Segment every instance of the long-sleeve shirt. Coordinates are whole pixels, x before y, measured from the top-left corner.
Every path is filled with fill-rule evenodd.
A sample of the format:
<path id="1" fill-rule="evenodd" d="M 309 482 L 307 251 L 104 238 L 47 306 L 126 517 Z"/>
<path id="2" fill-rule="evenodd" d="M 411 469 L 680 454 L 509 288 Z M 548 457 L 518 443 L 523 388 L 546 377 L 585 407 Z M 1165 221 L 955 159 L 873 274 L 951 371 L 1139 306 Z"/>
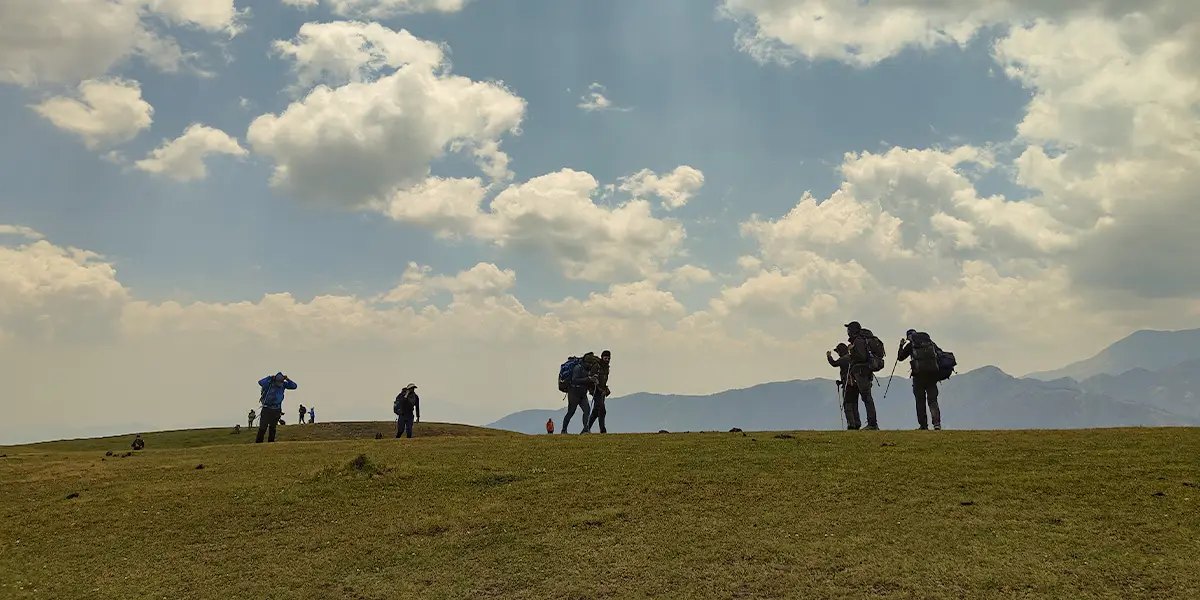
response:
<path id="1" fill-rule="evenodd" d="M 831 355 L 827 355 L 827 360 L 832 367 L 839 368 L 839 381 L 846 383 L 850 362 L 850 359 L 848 355 L 839 357 L 838 359 L 834 359 Z"/>
<path id="2" fill-rule="evenodd" d="M 294 390 L 298 387 L 296 383 L 289 379 L 279 383 L 275 383 L 275 376 L 269 376 L 260 380 L 258 383 L 265 391 L 262 398 L 262 404 L 264 408 L 281 409 L 284 398 L 285 389 Z"/>

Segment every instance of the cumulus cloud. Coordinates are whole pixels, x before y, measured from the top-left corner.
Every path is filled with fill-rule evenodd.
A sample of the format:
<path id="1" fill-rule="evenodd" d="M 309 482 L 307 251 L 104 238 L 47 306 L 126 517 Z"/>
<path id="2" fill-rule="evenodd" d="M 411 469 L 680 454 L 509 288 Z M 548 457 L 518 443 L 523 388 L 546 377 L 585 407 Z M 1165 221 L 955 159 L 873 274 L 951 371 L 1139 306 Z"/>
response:
<path id="1" fill-rule="evenodd" d="M 604 85 L 597 83 L 593 83 L 589 85 L 589 92 L 580 98 L 580 102 L 576 105 L 581 109 L 587 112 L 606 111 L 611 111 L 626 112 L 633 109 L 616 105 L 605 95 L 607 91 Z"/>
<path id="2" fill-rule="evenodd" d="M 214 154 L 219 155 L 246 156 L 247 152 L 236 140 L 222 131 L 200 124 L 192 124 L 176 139 L 167 141 L 161 146 L 150 152 L 147 158 L 134 162 L 137 169 L 152 173 L 163 174 L 179 181 L 186 181 L 206 178 L 208 173 L 204 159 Z"/>
<path id="3" fill-rule="evenodd" d="M 272 158 L 276 165 L 271 185 L 304 201 L 358 209 L 421 185 L 430 174 L 430 162 L 455 150 L 473 151 L 485 171 L 494 173 L 508 164 L 497 144 L 503 135 L 516 133 L 526 111 L 526 102 L 498 83 L 477 82 L 449 72 L 437 47 L 406 34 L 359 23 L 307 24 L 295 42 L 286 42 L 280 47 L 293 62 L 301 82 L 322 78 L 349 82 L 334 88 L 321 83 L 279 114 L 262 115 L 251 122 L 246 139 L 255 152 Z"/>
<path id="4" fill-rule="evenodd" d="M 142 98 L 140 85 L 135 81 L 121 79 L 84 81 L 78 87 L 78 99 L 59 96 L 53 97 L 31 107 L 40 115 L 61 129 L 79 135 L 89 149 L 98 149 L 130 141 L 152 124 L 154 109 Z"/>
<path id="5" fill-rule="evenodd" d="M 638 197 L 649 195 L 656 195 L 662 200 L 663 206 L 669 210 L 683 207 L 703 185 L 704 181 L 703 173 L 697 169 L 684 165 L 667 174 L 660 176 L 646 169 L 622 179 L 620 189 Z"/>
<path id="6" fill-rule="evenodd" d="M 156 30 L 154 23 L 158 19 L 208 32 L 223 32 L 232 35 L 240 31 L 247 12 L 235 10 L 234 0 L 6 0 L 0 4 L 0 81 L 30 87 L 46 84 L 72 84 L 103 76 L 120 63 L 136 56 L 152 66 L 167 71 L 176 71 L 185 60 L 185 54 L 175 39 Z"/>

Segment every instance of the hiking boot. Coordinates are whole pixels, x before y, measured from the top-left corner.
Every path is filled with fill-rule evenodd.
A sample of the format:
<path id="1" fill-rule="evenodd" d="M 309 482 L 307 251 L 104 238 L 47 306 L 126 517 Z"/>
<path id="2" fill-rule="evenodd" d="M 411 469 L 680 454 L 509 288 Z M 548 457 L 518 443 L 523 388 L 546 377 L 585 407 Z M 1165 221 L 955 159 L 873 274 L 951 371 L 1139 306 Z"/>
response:
<path id="1" fill-rule="evenodd" d="M 876 425 L 869 425 L 863 428 L 865 430 L 879 430 L 879 427 Z"/>
<path id="2" fill-rule="evenodd" d="M 926 426 L 920 426 L 916 429 L 919 430 L 928 430 L 928 427 Z"/>
<path id="3" fill-rule="evenodd" d="M 940 424 L 936 424 L 938 425 L 934 425 L 934 430 L 941 430 L 942 428 Z"/>
<path id="4" fill-rule="evenodd" d="M 852 425 L 851 426 L 847 426 L 846 430 L 851 431 L 857 430 L 860 428 Z"/>

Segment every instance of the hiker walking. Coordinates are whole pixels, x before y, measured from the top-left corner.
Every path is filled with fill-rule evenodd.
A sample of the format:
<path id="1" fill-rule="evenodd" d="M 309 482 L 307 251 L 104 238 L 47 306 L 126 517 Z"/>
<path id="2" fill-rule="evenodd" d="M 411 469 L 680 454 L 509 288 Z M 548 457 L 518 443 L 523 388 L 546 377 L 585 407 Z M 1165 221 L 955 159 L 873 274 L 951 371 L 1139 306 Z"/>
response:
<path id="1" fill-rule="evenodd" d="M 597 377 L 589 372 L 587 363 L 595 358 L 594 353 L 588 352 L 580 359 L 575 359 L 575 363 L 570 370 L 567 382 L 567 396 L 568 408 L 563 420 L 560 434 L 566 434 L 569 423 L 578 408 L 582 410 L 583 428 L 580 433 L 587 433 L 590 416 L 590 407 L 588 401 L 588 391 L 595 388 L 597 383 Z"/>
<path id="2" fill-rule="evenodd" d="M 592 392 L 593 402 L 590 418 L 587 423 L 585 430 L 590 432 L 593 425 L 598 419 L 600 427 L 600 433 L 607 433 L 605 422 L 606 411 L 605 400 L 611 393 L 607 385 L 609 374 L 609 367 L 611 359 L 611 353 L 608 349 L 601 352 L 601 358 L 596 371 L 597 383 Z"/>
<path id="3" fill-rule="evenodd" d="M 257 416 L 255 410 L 251 409 L 248 414 L 248 429 L 253 428 L 254 426 L 254 421 Z"/>
<path id="4" fill-rule="evenodd" d="M 941 430 L 941 415 L 938 400 L 939 391 L 937 385 L 940 378 L 941 367 L 940 362 L 941 349 L 935 344 L 927 333 L 908 329 L 898 351 L 897 361 L 903 361 L 910 358 L 911 380 L 915 401 L 919 430 L 928 430 L 927 406 L 934 430 Z"/>
<path id="5" fill-rule="evenodd" d="M 277 425 L 282 424 L 282 405 L 284 398 L 285 390 L 297 390 L 297 384 L 281 372 L 277 372 L 277 374 L 263 378 L 258 383 L 262 389 L 260 399 L 261 407 L 260 421 L 256 439 L 256 443 L 262 443 L 265 435 L 269 432 L 268 442 L 275 442 Z"/>
<path id="6" fill-rule="evenodd" d="M 398 440 L 403 435 L 411 439 L 414 421 L 419 423 L 419 397 L 416 392 L 417 386 L 413 383 L 409 383 L 395 398 L 393 409 L 398 419 L 397 431 L 395 436 Z"/>
<path id="7" fill-rule="evenodd" d="M 315 407 L 310 407 L 308 412 L 309 418 L 309 424 L 315 424 Z M 300 420 L 303 422 L 303 419 Z"/>
<path id="8" fill-rule="evenodd" d="M 306 415 L 308 411 L 302 403 L 299 407 L 299 417 L 296 424 L 303 424 Z"/>
<path id="9" fill-rule="evenodd" d="M 845 324 L 848 336 L 848 363 L 844 407 L 846 413 L 848 430 L 878 430 L 877 416 L 872 394 L 874 372 L 882 369 L 884 354 L 880 340 L 869 330 L 863 328 L 858 321 Z M 865 406 L 867 421 L 866 427 L 862 428 L 858 404 L 860 398 Z"/>

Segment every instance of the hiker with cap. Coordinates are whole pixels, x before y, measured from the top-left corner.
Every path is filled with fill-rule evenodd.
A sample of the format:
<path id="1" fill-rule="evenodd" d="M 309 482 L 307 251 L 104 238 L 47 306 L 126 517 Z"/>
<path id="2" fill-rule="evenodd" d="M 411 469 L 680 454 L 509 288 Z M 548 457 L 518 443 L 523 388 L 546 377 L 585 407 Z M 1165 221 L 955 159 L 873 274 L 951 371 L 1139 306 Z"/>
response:
<path id="1" fill-rule="evenodd" d="M 417 386 L 413 383 L 409 383 L 397 396 L 394 402 L 393 409 L 398 418 L 398 425 L 395 438 L 400 439 L 403 435 L 411 439 L 414 422 L 419 422 L 420 418 L 419 411 L 419 397 L 416 392 Z"/>
<path id="2" fill-rule="evenodd" d="M 878 430 L 877 414 L 872 394 L 874 372 L 882 369 L 883 357 L 882 344 L 868 329 L 864 329 L 858 321 L 851 321 L 845 325 L 848 336 L 848 357 L 847 378 L 845 384 L 844 407 L 848 430 Z M 865 406 L 867 421 L 866 427 L 862 428 L 858 404 L 860 398 Z"/>
<path id="3" fill-rule="evenodd" d="M 904 338 L 901 342 L 896 361 L 903 361 L 910 358 L 911 379 L 915 402 L 919 430 L 928 430 L 928 417 L 932 417 L 933 430 L 941 430 L 941 415 L 938 400 L 939 391 L 937 386 L 941 369 L 939 357 L 942 353 L 941 349 L 935 344 L 927 333 L 917 331 L 913 329 L 908 329 Z M 926 409 L 928 405 L 928 416 Z"/>
<path id="4" fill-rule="evenodd" d="M 277 372 L 275 375 L 266 377 L 258 381 L 261 389 L 260 402 L 262 406 L 256 439 L 256 443 L 262 443 L 269 430 L 268 442 L 275 442 L 277 426 L 284 424 L 282 417 L 282 404 L 284 400 L 285 390 L 297 390 L 297 384 L 281 372 Z"/>
<path id="5" fill-rule="evenodd" d="M 597 365 L 595 373 L 596 377 L 596 387 L 592 390 L 593 404 L 590 417 L 585 430 L 590 432 L 593 424 L 598 420 L 600 427 L 600 433 L 607 433 L 605 422 L 606 411 L 605 400 L 611 393 L 607 385 L 609 374 L 609 367 L 611 359 L 611 351 L 606 349 L 601 354 L 600 361 Z"/>
<path id="6" fill-rule="evenodd" d="M 131 446 L 133 450 L 138 451 L 144 449 L 145 445 L 144 441 L 140 434 L 136 434 L 135 438 L 132 443 Z"/>

